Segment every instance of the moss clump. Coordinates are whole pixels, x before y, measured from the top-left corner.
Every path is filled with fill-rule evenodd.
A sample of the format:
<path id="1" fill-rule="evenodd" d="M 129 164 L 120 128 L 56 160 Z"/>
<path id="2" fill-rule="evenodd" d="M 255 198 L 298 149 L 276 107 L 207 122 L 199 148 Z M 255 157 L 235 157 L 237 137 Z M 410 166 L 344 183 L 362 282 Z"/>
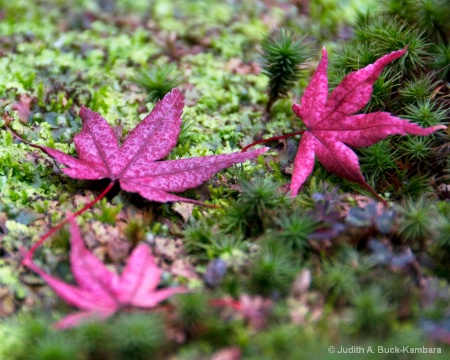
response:
<path id="1" fill-rule="evenodd" d="M 105 184 L 69 179 L 51 158 L 14 138 L 4 124 L 31 142 L 76 155 L 73 137 L 81 130 L 80 107 L 86 105 L 106 118 L 121 142 L 148 113 L 162 95 L 177 84 L 186 98 L 182 128 L 178 143 L 167 159 L 230 153 L 261 138 L 296 131 L 300 123 L 291 110 L 293 99 L 300 98 L 317 66 L 320 53 L 310 54 L 308 48 L 327 48 L 330 54 L 330 81 L 334 87 L 345 75 L 370 63 L 389 52 L 409 45 L 407 55 L 388 66 L 374 87 L 374 95 L 364 112 L 388 111 L 426 127 L 448 122 L 450 60 L 448 6 L 443 0 L 329 1 L 185 1 L 77 0 L 68 5 L 61 1 L 0 1 L 0 116 L 0 313 L 0 359 L 208 359 L 223 356 L 247 359 L 336 359 L 327 346 L 433 347 L 442 349 L 444 359 L 450 352 L 444 343 L 450 309 L 449 280 L 448 132 L 440 132 L 428 137 L 394 137 L 359 151 L 360 164 L 368 181 L 390 201 L 387 209 L 362 195 L 360 189 L 318 166 L 297 198 L 285 194 L 299 138 L 270 144 L 273 148 L 263 157 L 222 171 L 190 194 L 219 208 L 189 207 L 150 203 L 135 194 L 116 193 L 82 216 L 85 244 L 110 268 L 121 272 L 126 265 L 128 247 L 148 242 L 162 271 L 162 286 L 181 284 L 187 291 L 148 311 L 132 308 L 122 309 L 109 320 L 88 322 L 69 330 L 55 331 L 51 324 L 73 311 L 53 294 L 42 279 L 21 266 L 21 248 L 29 249 L 47 229 L 92 200 Z M 68 266 L 68 233 L 61 232 L 35 254 L 34 261 L 66 281 L 74 281 Z M 265 40 L 268 61 L 261 65 L 261 37 L 272 32 Z M 284 96 L 273 104 L 270 119 L 265 117 L 267 103 Z M 119 248 L 116 239 L 131 241 Z"/>

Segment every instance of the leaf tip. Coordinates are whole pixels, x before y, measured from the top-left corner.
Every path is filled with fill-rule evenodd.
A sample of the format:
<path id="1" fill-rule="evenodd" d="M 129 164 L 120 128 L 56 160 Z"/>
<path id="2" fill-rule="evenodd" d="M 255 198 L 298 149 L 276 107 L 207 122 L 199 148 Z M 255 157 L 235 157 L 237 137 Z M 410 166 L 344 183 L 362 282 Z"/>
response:
<path id="1" fill-rule="evenodd" d="M 89 113 L 93 113 L 93 111 L 86 107 L 87 106 L 82 105 L 79 111 L 79 115 L 83 120 L 87 118 L 89 118 L 87 117 L 92 114 Z"/>
<path id="2" fill-rule="evenodd" d="M 443 125 L 438 125 L 431 127 L 433 128 L 433 132 L 436 131 L 441 130 L 445 130 L 449 128 L 447 127 L 449 126 L 445 125 L 441 124 Z"/>
<path id="3" fill-rule="evenodd" d="M 301 105 L 296 103 L 295 102 L 292 106 L 292 110 L 293 110 L 296 116 L 301 117 L 300 115 L 301 111 Z"/>
<path id="4" fill-rule="evenodd" d="M 176 87 L 174 88 L 170 91 L 170 94 L 181 94 L 181 91 Z"/>
<path id="5" fill-rule="evenodd" d="M 291 183 L 289 187 L 288 193 L 291 198 L 293 198 L 297 196 L 299 191 L 299 188 L 292 183 Z"/>
<path id="6" fill-rule="evenodd" d="M 162 99 L 157 102 L 164 101 L 164 99 L 172 97 L 177 97 L 175 98 L 181 97 L 181 101 L 184 101 L 184 99 L 183 95 L 179 89 L 180 88 L 174 87 L 170 92 L 165 95 L 163 99 Z"/>

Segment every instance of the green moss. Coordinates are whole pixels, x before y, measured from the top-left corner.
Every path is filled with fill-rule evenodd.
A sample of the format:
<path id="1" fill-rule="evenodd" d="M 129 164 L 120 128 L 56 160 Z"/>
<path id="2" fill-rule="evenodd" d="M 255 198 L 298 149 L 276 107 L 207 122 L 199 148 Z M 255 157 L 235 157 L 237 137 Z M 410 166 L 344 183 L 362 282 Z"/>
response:
<path id="1" fill-rule="evenodd" d="M 182 300 L 174 299 L 153 310 L 163 315 L 124 312 L 108 321 L 85 324 L 79 328 L 61 332 L 51 331 L 51 321 L 70 312 L 42 281 L 32 287 L 38 277 L 22 271 L 20 247 L 28 248 L 50 227 L 83 206 L 99 192 L 96 183 L 71 179 L 57 169 L 61 166 L 40 151 L 16 140 L 3 125 L 7 124 L 26 140 L 76 155 L 73 137 L 82 129 L 78 109 L 83 105 L 101 113 L 122 139 L 153 109 L 157 98 L 146 99 L 148 88 L 135 85 L 139 71 L 151 72 L 168 63 L 182 78 L 178 85 L 186 98 L 179 142 L 167 158 L 173 159 L 235 152 L 257 139 L 297 131 L 302 124 L 291 112 L 292 103 L 299 99 L 316 67 L 319 51 L 308 66 L 304 77 L 292 85 L 292 97 L 274 103 L 270 121 L 262 122 L 267 100 L 267 77 L 261 73 L 260 39 L 274 28 L 284 27 L 300 38 L 305 36 L 317 50 L 325 45 L 330 54 L 330 83 L 333 87 L 349 72 L 365 66 L 386 53 L 409 44 L 408 55 L 391 65 L 375 85 L 374 96 L 365 111 L 389 111 L 427 127 L 448 121 L 447 87 L 441 80 L 448 80 L 448 27 L 441 21 L 446 8 L 439 0 L 393 2 L 355 1 L 336 2 L 313 0 L 305 10 L 302 2 L 215 1 L 108 1 L 77 0 L 68 5 L 63 0 L 29 1 L 0 1 L 2 11 L 0 53 L 0 210 L 1 290 L 13 298 L 16 314 L 0 322 L 0 357 L 15 360 L 33 358 L 212 358 L 224 347 L 240 346 L 244 359 L 301 358 L 332 358 L 327 345 L 362 343 L 430 345 L 422 319 L 437 321 L 449 312 L 443 296 L 435 296 L 426 310 L 419 310 L 419 288 L 409 264 L 395 268 L 353 233 L 345 215 L 349 207 L 363 206 L 366 199 L 341 192 L 361 193 L 360 189 L 317 166 L 299 196 L 291 200 L 285 193 L 298 139 L 293 139 L 281 155 L 276 149 L 254 161 L 229 167 L 192 192 L 192 196 L 220 207 L 215 209 L 195 206 L 187 225 L 170 205 L 143 202 L 138 195 L 120 193 L 110 201 L 105 200 L 81 217 L 89 246 L 101 222 L 117 225 L 134 244 L 144 241 L 153 244 L 155 236 L 182 238 L 184 251 L 175 260 L 155 252 L 155 261 L 164 268 L 163 283 L 168 283 L 181 268 L 186 272 L 186 283 L 199 291 Z M 370 220 L 356 229 L 389 247 L 390 256 L 398 256 L 409 246 L 430 285 L 437 276 L 441 277 L 441 294 L 448 286 L 448 201 L 435 202 L 427 177 L 433 176 L 440 186 L 447 178 L 447 135 L 442 132 L 431 137 L 393 137 L 371 147 L 357 150 L 364 175 L 381 193 L 388 193 L 395 206 L 408 198 L 415 199 L 398 208 L 393 229 L 379 235 Z M 62 233 L 34 254 L 36 263 L 68 279 L 68 233 Z M 209 260 L 219 258 L 229 266 L 223 282 L 210 294 L 202 279 Z M 298 295 L 294 280 L 305 267 L 312 272 L 312 285 Z M 32 100 L 25 118 L 12 108 L 23 94 Z M 213 306 L 210 297 L 221 299 L 233 296 L 235 307 Z M 331 227 L 346 226 L 341 236 L 325 238 L 322 231 Z M 342 187 L 339 193 L 322 191 L 324 180 Z M 151 221 L 140 221 L 147 208 L 153 209 Z M 390 339 L 370 338 L 381 333 L 389 334 Z M 369 7 L 372 15 L 354 15 Z M 95 252 L 101 255 L 108 244 L 102 244 Z M 176 85 L 162 79 L 167 90 Z M 250 291 L 252 302 L 241 301 Z M 132 218 L 121 216 L 133 208 Z M 436 14 L 436 6 L 442 4 L 442 14 Z"/>

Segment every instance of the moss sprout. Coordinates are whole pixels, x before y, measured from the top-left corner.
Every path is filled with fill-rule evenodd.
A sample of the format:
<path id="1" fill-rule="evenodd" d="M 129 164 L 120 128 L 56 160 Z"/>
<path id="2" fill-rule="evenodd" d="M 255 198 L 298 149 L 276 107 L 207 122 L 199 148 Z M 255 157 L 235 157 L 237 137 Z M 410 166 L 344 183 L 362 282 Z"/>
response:
<path id="1" fill-rule="evenodd" d="M 262 51 L 262 55 L 264 59 L 263 69 L 264 73 L 269 77 L 269 101 L 267 105 L 267 110 L 270 110 L 272 105 L 277 98 L 286 96 L 300 77 L 300 66 L 304 64 L 310 58 L 310 53 L 305 38 L 295 39 L 293 34 L 283 27 L 269 36 L 266 36 L 261 43 Z"/>
<path id="2" fill-rule="evenodd" d="M 443 79 L 449 80 L 450 68 L 450 44 L 441 42 L 436 44 L 432 48 L 433 60 L 430 65 L 437 71 L 439 77 Z"/>
<path id="3" fill-rule="evenodd" d="M 373 286 L 366 290 L 356 293 L 351 300 L 353 305 L 351 325 L 353 327 L 353 331 L 358 333 L 361 332 L 379 337 L 386 337 L 392 330 L 394 325 L 393 312 L 386 298 L 379 287 Z"/>
<path id="4" fill-rule="evenodd" d="M 184 294 L 178 295 L 176 301 L 176 317 L 179 324 L 189 332 L 192 332 L 204 322 L 208 316 L 210 309 L 207 303 L 207 298 L 205 294 L 200 292 L 193 292 L 195 293 Z"/>
<path id="5" fill-rule="evenodd" d="M 121 314 L 116 320 L 113 327 L 111 344 L 120 358 L 139 359 L 146 359 L 150 356 L 156 357 L 157 351 L 163 347 L 166 340 L 162 321 L 158 315 L 152 314 Z"/>
<path id="6" fill-rule="evenodd" d="M 303 253 L 310 247 L 308 240 L 308 236 L 318 228 L 318 222 L 312 218 L 312 216 L 298 211 L 294 211 L 291 213 L 284 213 L 279 217 L 275 221 L 281 230 L 273 236 L 277 239 L 277 240 L 291 248 L 296 249 Z"/>
<path id="7" fill-rule="evenodd" d="M 76 329 L 75 336 L 80 346 L 86 353 L 89 359 L 102 358 L 108 358 L 112 356 L 113 350 L 114 347 L 111 344 L 113 340 L 109 324 L 98 322 L 89 322 L 89 320 Z"/>
<path id="8" fill-rule="evenodd" d="M 253 292 L 259 294 L 276 296 L 280 294 L 286 293 L 294 277 L 298 267 L 290 257 L 290 255 L 284 248 L 279 246 L 276 242 L 272 240 L 262 245 L 259 256 L 252 261 L 250 272 L 251 272 L 248 286 Z"/>
<path id="9" fill-rule="evenodd" d="M 100 207 L 101 211 L 99 215 L 98 214 L 98 219 L 103 222 L 113 225 L 116 223 L 116 218 L 118 214 L 121 210 L 123 206 L 122 204 L 117 204 L 119 205 L 114 206 L 109 203 L 105 197 L 100 203 L 99 207 Z"/>
<path id="10" fill-rule="evenodd" d="M 154 102 L 164 97 L 169 92 L 180 84 L 182 80 L 181 75 L 176 72 L 176 68 L 172 63 L 154 67 L 147 70 L 142 70 L 135 76 L 135 81 L 146 90 L 148 100 Z"/>
<path id="11" fill-rule="evenodd" d="M 435 88 L 436 84 L 431 76 L 427 75 L 416 78 L 411 79 L 406 81 L 402 86 L 399 91 L 400 95 L 402 99 L 405 103 L 414 103 L 420 101 L 428 100 L 430 95 Z"/>
<path id="12" fill-rule="evenodd" d="M 398 228 L 399 233 L 405 241 L 412 243 L 425 241 L 433 232 L 433 218 L 430 214 L 430 209 L 423 198 L 419 198 L 417 201 L 409 200 L 400 210 L 403 216 Z"/>
<path id="13" fill-rule="evenodd" d="M 36 339 L 36 343 L 33 347 L 29 352 L 30 357 L 29 358 L 33 360 L 46 360 L 50 359 L 55 360 L 60 360 L 75 359 L 77 355 L 77 345 L 73 339 L 71 340 L 62 334 L 56 332 L 40 339 Z"/>
<path id="14" fill-rule="evenodd" d="M 232 153 L 257 140 L 298 130 L 299 122 L 291 111 L 292 102 L 304 93 L 321 54 L 310 50 L 325 47 L 329 54 L 328 81 L 333 89 L 347 74 L 371 64 L 387 53 L 407 47 L 407 54 L 387 66 L 373 87 L 373 96 L 361 113 L 384 111 L 426 127 L 449 123 L 450 36 L 448 0 L 251 1 L 79 0 L 67 4 L 63 1 L 0 1 L 0 173 L 0 358 L 9 360 L 178 359 L 335 359 L 327 350 L 329 345 L 439 347 L 448 359 L 448 342 L 450 262 L 449 147 L 448 129 L 427 137 L 393 136 L 369 147 L 355 149 L 365 178 L 387 202 L 387 206 L 371 201 L 354 185 L 318 166 L 295 199 L 286 194 L 299 137 L 275 145 L 259 159 L 224 170 L 187 195 L 217 208 L 194 205 L 193 208 L 143 202 L 138 195 L 109 197 L 83 216 L 88 247 L 114 272 L 122 273 L 128 258 L 107 261 L 115 248 L 104 227 L 134 244 L 149 242 L 157 265 L 161 268 L 163 288 L 181 283 L 188 291 L 149 311 L 125 307 L 109 320 L 92 319 L 75 328 L 58 331 L 51 324 L 71 311 L 48 287 L 42 279 L 22 267 L 23 252 L 40 238 L 44 229 L 85 204 L 94 181 L 77 181 L 63 174 L 62 167 L 45 154 L 15 139 L 6 125 L 29 141 L 76 155 L 74 137 L 83 128 L 78 109 L 85 105 L 108 120 L 122 145 L 130 129 L 139 124 L 157 100 L 179 84 L 185 99 L 182 127 L 177 145 L 164 160 Z M 65 228 L 33 256 L 37 264 L 62 280 L 76 282 L 68 267 L 69 234 Z M 311 275 L 311 284 L 295 292 L 295 280 L 305 268 Z M 215 306 L 211 299 L 231 299 L 232 306 Z M 339 189 L 322 187 L 324 180 L 339 185 Z"/>
<path id="15" fill-rule="evenodd" d="M 350 301 L 359 290 L 355 275 L 355 269 L 343 262 L 335 260 L 337 261 L 327 261 L 322 264 L 322 272 L 317 279 L 317 286 L 329 294 L 330 300 L 331 302 L 344 303 Z"/>

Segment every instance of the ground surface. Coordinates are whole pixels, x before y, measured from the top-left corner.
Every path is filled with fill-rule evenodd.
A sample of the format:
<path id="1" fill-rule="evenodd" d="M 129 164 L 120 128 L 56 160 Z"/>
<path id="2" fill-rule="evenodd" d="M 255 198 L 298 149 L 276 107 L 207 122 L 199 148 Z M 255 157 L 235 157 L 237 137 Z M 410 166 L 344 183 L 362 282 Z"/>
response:
<path id="1" fill-rule="evenodd" d="M 115 187 L 103 200 L 78 218 L 86 245 L 109 269 L 120 272 L 137 243 L 148 243 L 163 273 L 160 287 L 185 286 L 190 292 L 172 297 L 152 311 L 126 310 L 105 322 L 95 322 L 69 330 L 54 331 L 51 324 L 74 310 L 59 299 L 39 276 L 21 265 L 23 249 L 29 249 L 43 234 L 100 194 L 109 181 L 78 181 L 63 174 L 58 164 L 43 152 L 13 138 L 6 125 L 32 143 L 52 147 L 76 156 L 72 137 L 82 129 L 78 111 L 83 104 L 105 117 L 121 141 L 153 109 L 157 99 L 176 85 L 185 96 L 182 133 L 168 160 L 236 152 L 255 140 L 300 130 L 302 124 L 290 109 L 293 102 L 298 101 L 317 66 L 322 46 L 326 46 L 330 53 L 332 87 L 341 79 L 342 44 L 355 40 L 356 2 L 302 1 L 73 1 L 0 1 L 0 126 L 0 358 L 17 359 L 301 359 L 306 358 L 339 359 L 329 348 L 357 353 L 359 359 L 429 359 L 448 358 L 450 338 L 450 270 L 450 218 L 448 167 L 449 136 L 443 131 L 429 140 L 391 140 L 358 153 L 365 178 L 390 203 L 386 209 L 358 187 L 327 172 L 318 164 L 297 198 L 286 196 L 299 137 L 270 143 L 271 149 L 266 156 L 223 170 L 200 187 L 184 192 L 183 196 L 217 206 L 212 208 L 184 203 L 154 203 Z M 264 35 L 285 25 L 298 39 L 304 35 L 311 53 L 299 81 L 295 83 L 288 96 L 275 102 L 270 113 L 266 112 L 268 77 L 261 72 L 261 41 Z M 430 87 L 420 99 L 411 100 L 401 83 L 388 94 L 400 94 L 391 105 L 381 90 L 368 111 L 388 110 L 427 126 L 448 122 L 448 75 L 442 70 L 419 64 L 403 76 L 429 78 Z M 46 242 L 35 254 L 36 263 L 49 273 L 70 283 L 73 279 L 68 259 L 70 231 L 66 227 Z M 373 48 L 373 59 L 409 44 L 402 36 L 393 49 Z M 349 54 L 346 72 L 361 67 L 359 54 Z M 429 104 L 429 120 L 412 116 Z M 428 35 L 425 52 L 439 41 Z M 439 351 L 443 354 L 414 354 L 410 351 Z M 419 59 L 431 62 L 432 50 Z M 372 4 L 358 4 L 362 12 Z"/>

